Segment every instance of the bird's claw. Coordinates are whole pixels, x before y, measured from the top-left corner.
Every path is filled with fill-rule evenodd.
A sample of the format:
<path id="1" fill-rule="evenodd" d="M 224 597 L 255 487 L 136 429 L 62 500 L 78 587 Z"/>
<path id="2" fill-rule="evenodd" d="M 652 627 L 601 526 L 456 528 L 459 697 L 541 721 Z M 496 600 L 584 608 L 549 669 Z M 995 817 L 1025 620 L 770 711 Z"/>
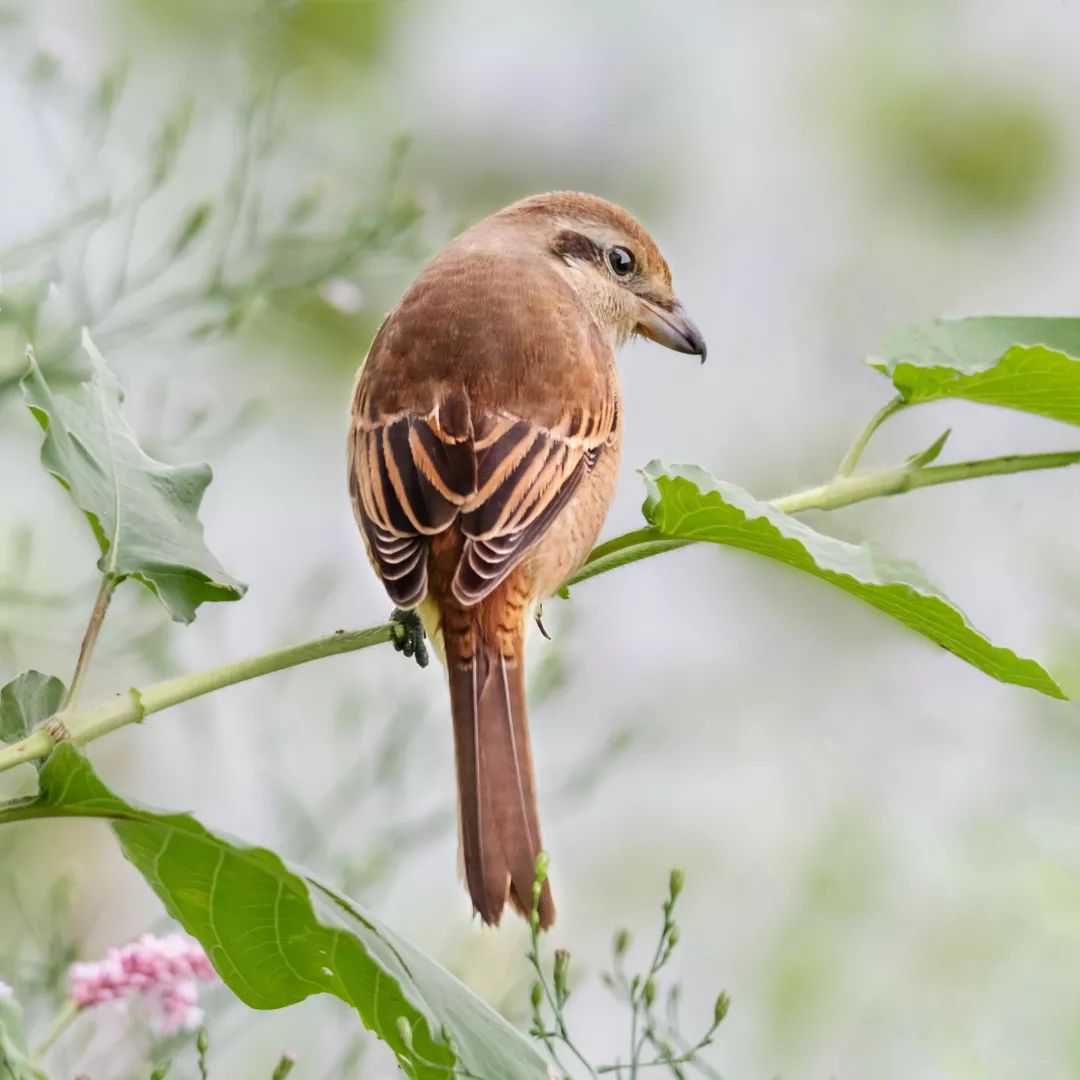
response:
<path id="1" fill-rule="evenodd" d="M 552 639 L 543 622 L 542 613 L 543 615 L 542 605 L 538 605 L 534 617 L 539 631 L 546 640 L 551 641 Z"/>
<path id="2" fill-rule="evenodd" d="M 428 667 L 429 655 L 425 641 L 426 637 L 420 617 L 414 610 L 395 609 L 391 615 L 393 630 L 392 644 L 396 650 L 408 658 L 413 658 L 420 668 Z"/>

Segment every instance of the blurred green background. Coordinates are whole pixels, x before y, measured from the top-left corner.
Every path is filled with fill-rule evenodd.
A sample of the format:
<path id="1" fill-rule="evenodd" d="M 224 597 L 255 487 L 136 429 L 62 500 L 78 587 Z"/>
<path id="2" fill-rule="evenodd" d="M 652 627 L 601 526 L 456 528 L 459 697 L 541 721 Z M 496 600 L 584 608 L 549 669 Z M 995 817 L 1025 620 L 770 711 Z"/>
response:
<path id="1" fill-rule="evenodd" d="M 78 374 L 73 331 L 86 322 L 128 389 L 128 412 L 150 451 L 167 460 L 210 459 L 217 474 L 203 510 L 210 547 L 251 589 L 242 604 L 205 606 L 192 628 L 172 627 L 143 590 L 120 590 L 86 698 L 386 616 L 389 607 L 364 558 L 344 489 L 344 428 L 351 381 L 377 324 L 425 259 L 462 225 L 525 194 L 558 187 L 593 191 L 629 207 L 655 235 L 711 348 L 706 368 L 642 343 L 621 357 L 627 420 L 624 473 L 607 534 L 637 526 L 642 490 L 633 468 L 654 457 L 698 463 L 763 497 L 826 479 L 889 387 L 859 362 L 891 324 L 943 313 L 1076 313 L 1080 286 L 1080 82 L 1075 57 L 1080 11 L 1056 0 L 1025 3 L 735 0 L 437 4 L 432 0 L 29 0 L 0 6 L 0 677 L 31 667 L 68 676 L 94 589 L 92 541 L 63 494 L 35 463 L 40 436 L 16 389 L 28 338 L 56 380 Z M 615 926 L 651 928 L 671 865 L 687 868 L 678 970 L 691 1022 L 725 986 L 734 1004 L 709 1059 L 728 1078 L 1058 1079 L 1080 1076 L 1080 711 L 992 681 L 848 598 L 741 552 L 690 549 L 595 580 L 544 611 L 554 642 L 532 643 L 534 745 L 560 917 L 554 940 L 572 950 L 582 984 L 570 1009 L 583 1045 L 600 1061 L 622 1049 L 624 1014 L 595 981 Z M 376 649 L 239 686 L 96 744 L 91 757 L 122 792 L 280 851 L 341 885 L 519 1021 L 526 1011 L 525 928 L 479 931 L 456 878 L 450 729 L 441 678 Z M 1066 471 L 941 488 L 816 519 L 816 526 L 915 558 L 993 639 L 1046 660 L 1067 686 L 1080 689 L 1079 477 Z M 89 957 L 162 923 L 157 903 L 99 826 L 27 825 L 0 836 L 0 978 L 46 993 L 74 949 Z M 223 990 L 209 1005 L 218 1076 L 265 1077 L 284 1047 L 299 1055 L 296 1078 L 393 1076 L 394 1067 L 338 1002 L 319 998 L 273 1017 L 232 1006 Z M 882 463 L 923 447 L 951 424 L 955 457 L 1068 447 L 1066 428 L 952 401 L 899 418 L 870 451 Z M 140 1046 L 120 1024 L 77 1028 L 94 1080 L 128 1077 Z"/>

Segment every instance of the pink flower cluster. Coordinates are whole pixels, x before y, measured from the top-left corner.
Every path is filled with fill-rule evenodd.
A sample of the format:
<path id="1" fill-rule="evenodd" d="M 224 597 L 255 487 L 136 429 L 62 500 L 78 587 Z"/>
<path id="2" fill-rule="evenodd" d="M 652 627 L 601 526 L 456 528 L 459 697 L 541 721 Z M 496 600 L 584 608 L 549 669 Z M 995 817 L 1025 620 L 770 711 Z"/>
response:
<path id="1" fill-rule="evenodd" d="M 122 947 L 111 949 L 100 962 L 71 964 L 69 972 L 73 1002 L 80 1010 L 103 1002 L 126 998 L 140 998 L 149 1008 L 155 1025 L 161 1034 L 171 1034 L 181 1030 L 193 1030 L 201 1024 L 204 1014 L 198 1006 L 198 981 L 216 981 L 217 977 L 202 946 L 176 933 L 162 938 L 146 935 Z"/>

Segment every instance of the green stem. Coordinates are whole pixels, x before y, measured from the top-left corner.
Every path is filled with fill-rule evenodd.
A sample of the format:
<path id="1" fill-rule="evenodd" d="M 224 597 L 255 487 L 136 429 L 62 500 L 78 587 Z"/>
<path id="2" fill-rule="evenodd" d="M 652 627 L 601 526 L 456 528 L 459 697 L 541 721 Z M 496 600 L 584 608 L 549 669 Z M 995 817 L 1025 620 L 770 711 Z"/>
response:
<path id="1" fill-rule="evenodd" d="M 295 1065 L 295 1058 L 290 1054 L 284 1054 L 279 1060 L 272 1075 L 271 1080 L 285 1080 L 291 1073 Z"/>
<path id="2" fill-rule="evenodd" d="M 853 477 L 839 477 L 826 484 L 773 500 L 772 505 L 787 513 L 799 513 L 810 509 L 831 510 L 871 499 L 899 494 L 919 488 L 990 476 L 1058 468 L 1080 462 L 1080 450 L 1037 454 L 1015 455 L 921 468 L 903 466 Z"/>
<path id="3" fill-rule="evenodd" d="M 76 1019 L 79 1013 L 77 1006 L 69 1000 L 58 1013 L 43 1039 L 33 1051 L 33 1059 L 39 1062 L 43 1060 Z"/>
<path id="4" fill-rule="evenodd" d="M 908 404 L 899 394 L 889 402 L 873 416 L 864 430 L 856 440 L 841 463 L 836 474 L 837 479 L 851 476 L 862 454 L 874 433 L 886 420 Z"/>
<path id="5" fill-rule="evenodd" d="M 357 650 L 391 641 L 399 631 L 394 624 L 387 623 L 358 631 L 340 632 L 298 645 L 229 663 L 204 671 L 182 676 L 153 685 L 143 690 L 136 690 L 88 710 L 61 712 L 54 717 L 50 730 L 62 730 L 67 740 L 80 746 L 123 726 L 142 721 L 145 716 L 231 685 L 321 658 Z M 0 772 L 24 762 L 47 756 L 56 744 L 53 736 L 45 728 L 38 728 L 21 741 L 0 750 Z"/>
<path id="6" fill-rule="evenodd" d="M 597 547 L 590 555 L 586 563 L 566 581 L 567 588 L 625 565 L 657 554 L 687 546 L 696 541 L 666 536 L 657 529 L 649 526 L 614 538 Z"/>
<path id="7" fill-rule="evenodd" d="M 61 705 L 62 709 L 72 707 L 76 704 L 113 594 L 120 579 L 107 572 L 103 577 L 82 641 L 75 669 L 68 688 Z"/>
<path id="8" fill-rule="evenodd" d="M 868 500 L 900 494 L 918 488 L 990 476 L 1058 468 L 1080 463 L 1080 450 L 1027 455 L 1013 455 L 954 464 L 919 468 L 908 465 L 850 477 L 839 477 L 825 484 L 771 500 L 771 505 L 789 515 L 812 510 L 833 510 Z M 609 540 L 595 549 L 586 562 L 567 582 L 567 586 L 572 586 L 621 566 L 668 551 L 688 546 L 699 541 L 667 536 L 654 526 L 648 526 Z"/>

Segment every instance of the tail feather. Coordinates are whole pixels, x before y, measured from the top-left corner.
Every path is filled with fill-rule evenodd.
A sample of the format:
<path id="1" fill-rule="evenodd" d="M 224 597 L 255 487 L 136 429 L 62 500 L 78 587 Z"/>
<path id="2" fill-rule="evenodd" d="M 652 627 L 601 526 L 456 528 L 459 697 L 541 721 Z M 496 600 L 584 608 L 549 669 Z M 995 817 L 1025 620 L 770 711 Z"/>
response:
<path id="1" fill-rule="evenodd" d="M 520 662 L 510 662 L 496 649 L 483 643 L 471 659 L 450 664 L 450 687 L 456 751 L 462 847 L 466 881 L 475 909 L 485 923 L 498 924 L 507 899 L 527 918 L 531 912 L 536 859 L 542 847 L 525 703 L 524 673 Z M 554 921 L 555 911 L 549 887 L 545 882 L 539 901 L 540 925 L 546 929 Z"/>

